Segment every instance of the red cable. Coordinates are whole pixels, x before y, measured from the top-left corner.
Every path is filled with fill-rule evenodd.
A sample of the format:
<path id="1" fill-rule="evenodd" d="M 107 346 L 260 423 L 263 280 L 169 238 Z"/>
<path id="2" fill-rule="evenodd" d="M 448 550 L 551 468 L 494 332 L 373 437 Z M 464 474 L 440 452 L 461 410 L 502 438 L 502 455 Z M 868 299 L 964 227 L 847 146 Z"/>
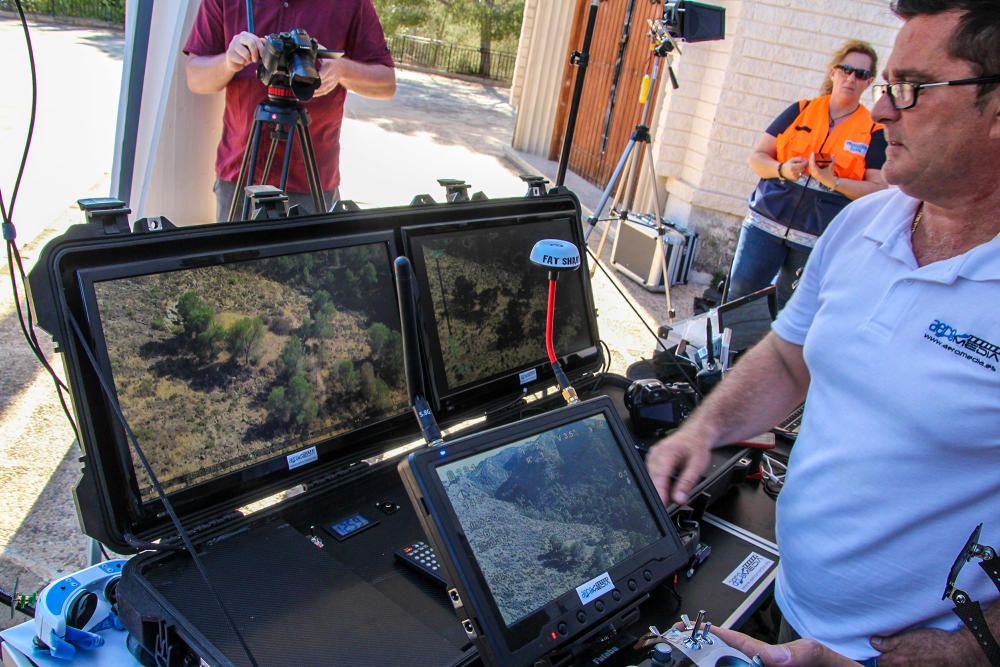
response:
<path id="1" fill-rule="evenodd" d="M 556 280 L 550 278 L 549 285 L 545 337 L 546 347 L 550 363 L 557 364 L 557 358 L 555 352 L 553 338 L 553 330 L 554 310 L 556 291 Z"/>

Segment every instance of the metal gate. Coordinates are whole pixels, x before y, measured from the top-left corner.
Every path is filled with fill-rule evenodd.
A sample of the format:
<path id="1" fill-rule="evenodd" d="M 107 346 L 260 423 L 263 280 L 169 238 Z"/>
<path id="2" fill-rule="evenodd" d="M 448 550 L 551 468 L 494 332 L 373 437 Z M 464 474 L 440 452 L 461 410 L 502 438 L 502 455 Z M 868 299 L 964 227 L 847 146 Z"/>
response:
<path id="1" fill-rule="evenodd" d="M 600 0 L 586 74 L 569 161 L 569 169 L 600 188 L 604 188 L 642 115 L 639 94 L 649 60 L 652 41 L 649 36 L 648 20 L 662 18 L 663 1 L 645 0 Z M 561 153 L 571 97 L 577 71 L 576 67 L 566 66 L 549 157 L 556 161 Z M 590 1 L 578 0 L 570 40 L 570 50 L 582 50 Z M 656 90 L 650 91 L 648 103 L 654 106 L 662 80 L 668 77 L 665 61 L 661 61 Z M 645 166 L 632 172 L 642 174 Z"/>

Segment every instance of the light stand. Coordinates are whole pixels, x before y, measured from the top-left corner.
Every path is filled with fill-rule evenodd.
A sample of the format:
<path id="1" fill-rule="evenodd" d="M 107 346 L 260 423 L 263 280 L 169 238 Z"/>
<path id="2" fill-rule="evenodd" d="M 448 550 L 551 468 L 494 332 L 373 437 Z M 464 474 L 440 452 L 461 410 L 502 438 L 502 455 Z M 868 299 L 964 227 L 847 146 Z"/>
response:
<path id="1" fill-rule="evenodd" d="M 579 269 L 580 263 L 580 254 L 576 245 L 570 242 L 556 239 L 543 239 L 533 246 L 530 255 L 531 262 L 548 270 L 549 283 L 546 322 L 545 337 L 546 348 L 549 361 L 564 398 L 569 405 L 579 401 L 576 392 L 559 364 L 554 345 L 554 315 L 556 292 L 556 282 L 560 272 Z"/>
<path id="2" fill-rule="evenodd" d="M 599 0 L 592 0 L 589 10 L 584 40 L 581 52 L 574 51 L 570 57 L 570 63 L 579 67 L 578 68 L 563 144 L 555 182 L 555 186 L 563 186 L 565 177 L 578 113 L 589 56 L 589 51 L 595 26 Z"/>
<path id="3" fill-rule="evenodd" d="M 651 109 L 649 94 L 654 89 L 658 74 L 660 58 L 667 58 L 667 65 L 673 87 L 679 87 L 670 65 L 671 52 L 680 50 L 662 21 L 650 21 L 649 37 L 653 40 L 650 50 L 650 62 L 643 80 L 639 101 L 643 109 L 640 121 L 634 130 L 614 170 L 594 212 L 588 219 L 588 228 L 585 233 L 585 240 L 589 238 L 614 190 L 611 209 L 618 214 L 619 226 L 626 213 L 617 209 L 620 202 L 633 200 L 638 162 L 641 158 L 647 166 L 655 199 L 655 218 L 658 248 L 661 255 L 661 278 L 663 282 L 668 321 L 672 322 L 675 315 L 671 300 L 667 252 L 662 246 L 667 230 L 661 218 L 662 204 L 656 182 L 648 120 Z M 604 229 L 595 255 L 599 260 L 611 226 L 610 222 Z M 636 146 L 643 146 L 644 155 L 637 155 Z"/>

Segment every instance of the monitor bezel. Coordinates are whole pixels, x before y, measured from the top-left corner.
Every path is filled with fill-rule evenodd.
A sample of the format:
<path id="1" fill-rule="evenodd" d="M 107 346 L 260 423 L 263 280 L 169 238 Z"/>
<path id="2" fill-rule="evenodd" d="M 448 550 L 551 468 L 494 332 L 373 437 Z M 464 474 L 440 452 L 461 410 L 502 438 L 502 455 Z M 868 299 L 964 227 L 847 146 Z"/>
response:
<path id="1" fill-rule="evenodd" d="M 716 309 L 716 323 L 720 332 L 724 330 L 725 326 L 725 313 L 738 309 L 747 304 L 762 299 L 766 300 L 772 324 L 776 318 L 778 313 L 776 290 L 776 286 L 772 284 L 756 291 L 733 300 L 722 303 Z M 738 353 L 744 351 L 749 347 L 742 350 L 733 350 Z"/>
<path id="2" fill-rule="evenodd" d="M 368 245 L 382 246 L 386 254 L 386 276 L 393 281 L 392 262 L 399 252 L 393 229 L 340 235 L 331 228 L 325 235 L 299 239 L 295 233 L 285 240 L 265 242 L 248 234 L 247 244 L 227 243 L 224 251 L 181 242 L 173 250 L 155 256 L 80 266 L 73 271 L 83 330 L 100 367 L 100 372 L 114 390 L 112 367 L 106 344 L 104 328 L 99 316 L 95 283 L 105 281 L 312 252 L 333 250 Z M 195 516 L 213 511 L 249 494 L 262 493 L 265 489 L 286 487 L 315 472 L 318 467 L 378 442 L 378 437 L 389 432 L 404 430 L 413 423 L 408 405 L 400 410 L 342 433 L 305 444 L 301 448 L 267 457 L 252 466 L 235 470 L 170 493 L 169 497 L 178 514 Z M 158 496 L 145 501 L 141 499 L 130 452 L 132 446 L 96 376 L 93 367 L 85 356 L 79 357 L 77 368 L 94 386 L 86 394 L 92 398 L 81 405 L 74 401 L 81 426 L 94 431 L 101 480 L 109 498 L 128 499 L 111 505 L 119 516 L 114 524 L 138 535 L 157 532 L 168 520 L 162 501 Z M 307 450 L 316 447 L 316 459 L 303 467 L 288 466 L 287 456 Z M 95 395 L 101 398 L 99 406 L 92 403 Z"/>
<path id="3" fill-rule="evenodd" d="M 687 554 L 611 399 L 601 396 L 510 424 L 461 438 L 453 442 L 411 453 L 399 465 L 401 476 L 420 519 L 458 596 L 457 608 L 464 623 L 472 623 L 480 653 L 487 665 L 529 665 L 540 657 L 563 649 L 603 626 L 611 619 L 639 603 L 666 578 L 687 562 Z M 582 604 L 575 589 L 566 592 L 509 626 L 503 619 L 437 472 L 439 467 L 568 423 L 599 415 L 604 417 L 622 456 L 660 533 L 660 537 L 608 571 L 616 585 L 612 593 Z"/>
<path id="4" fill-rule="evenodd" d="M 578 270 L 563 273 L 557 283 L 557 311 L 559 288 L 568 280 L 577 280 L 582 290 L 585 311 L 584 319 L 592 344 L 582 349 L 566 351 L 555 348 L 561 367 L 571 380 L 601 368 L 604 360 L 590 280 L 583 232 L 579 217 L 558 213 L 546 215 L 488 218 L 401 227 L 401 240 L 404 253 L 413 264 L 416 283 L 421 297 L 418 304 L 421 355 L 427 362 L 428 399 L 439 418 L 445 419 L 454 415 L 467 414 L 472 411 L 485 412 L 493 405 L 504 404 L 554 382 L 554 373 L 546 355 L 544 340 L 539 340 L 539 355 L 523 366 L 452 388 L 448 387 L 443 365 L 444 348 L 438 338 L 438 331 L 434 321 L 433 304 L 426 296 L 428 283 L 422 257 L 414 245 L 424 238 L 460 232 L 473 233 L 478 230 L 487 230 L 537 223 L 553 222 L 566 225 L 570 233 L 570 240 L 580 249 L 581 263 Z M 539 267 L 538 291 L 544 294 L 547 289 L 547 273 Z M 558 336 L 558 315 L 554 325 Z"/>

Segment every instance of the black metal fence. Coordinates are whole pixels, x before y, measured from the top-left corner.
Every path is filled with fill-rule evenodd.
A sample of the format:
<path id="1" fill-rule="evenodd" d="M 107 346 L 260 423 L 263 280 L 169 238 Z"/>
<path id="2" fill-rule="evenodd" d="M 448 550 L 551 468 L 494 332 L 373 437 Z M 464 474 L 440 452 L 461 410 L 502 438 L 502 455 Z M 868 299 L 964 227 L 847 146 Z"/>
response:
<path id="1" fill-rule="evenodd" d="M 41 14 L 56 17 L 63 17 L 86 18 L 104 21 L 118 25 L 124 25 L 125 9 L 125 0 L 21 0 L 20 4 L 26 14 Z M 13 0 L 0 0 L 0 10 L 16 12 L 18 8 Z"/>
<path id="2" fill-rule="evenodd" d="M 510 53 L 454 45 L 427 38 L 404 35 L 395 35 L 387 39 L 395 62 L 402 64 L 410 64 L 435 70 L 463 74 L 485 78 L 510 84 L 513 78 L 516 56 Z"/>

